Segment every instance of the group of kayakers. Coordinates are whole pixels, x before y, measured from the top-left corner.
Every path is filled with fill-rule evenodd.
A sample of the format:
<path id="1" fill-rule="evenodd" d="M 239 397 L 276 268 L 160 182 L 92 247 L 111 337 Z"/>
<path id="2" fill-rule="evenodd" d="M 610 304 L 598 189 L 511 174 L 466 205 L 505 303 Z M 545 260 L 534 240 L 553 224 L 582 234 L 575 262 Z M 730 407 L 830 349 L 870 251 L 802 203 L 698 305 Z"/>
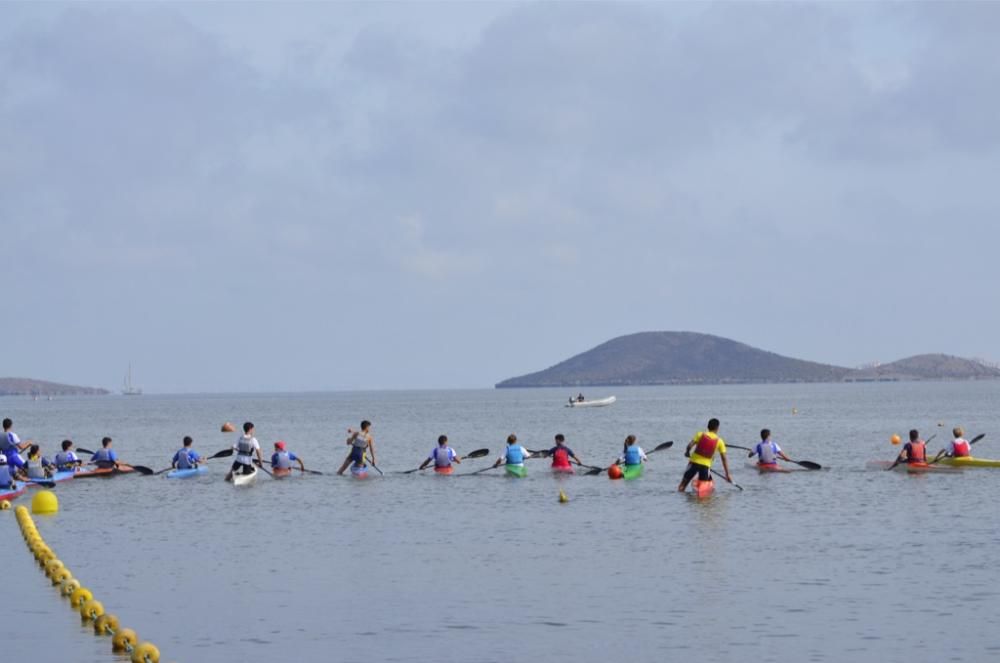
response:
<path id="1" fill-rule="evenodd" d="M 13 422 L 9 417 L 2 421 L 3 431 L 0 437 L 0 488 L 8 488 L 16 481 L 46 479 L 59 471 L 73 471 L 86 463 L 73 450 L 73 442 L 67 438 L 61 444 L 61 449 L 51 460 L 42 455 L 40 446 L 31 440 L 21 441 L 19 437 L 13 430 Z M 100 468 L 117 466 L 118 458 L 112 447 L 112 438 L 103 437 L 101 449 L 92 453 L 91 458 L 86 464 L 93 464 Z"/>
<path id="2" fill-rule="evenodd" d="M 911 429 L 909 433 L 909 441 L 905 444 L 894 462 L 893 466 L 903 463 L 913 466 L 928 465 L 927 452 L 927 442 L 921 439 L 918 429 Z M 953 438 L 946 448 L 939 453 L 939 457 L 962 458 L 967 458 L 971 456 L 971 443 L 964 438 L 964 431 L 960 426 L 952 429 Z M 899 444 L 900 440 L 899 435 L 894 435 L 891 440 L 893 444 Z"/>

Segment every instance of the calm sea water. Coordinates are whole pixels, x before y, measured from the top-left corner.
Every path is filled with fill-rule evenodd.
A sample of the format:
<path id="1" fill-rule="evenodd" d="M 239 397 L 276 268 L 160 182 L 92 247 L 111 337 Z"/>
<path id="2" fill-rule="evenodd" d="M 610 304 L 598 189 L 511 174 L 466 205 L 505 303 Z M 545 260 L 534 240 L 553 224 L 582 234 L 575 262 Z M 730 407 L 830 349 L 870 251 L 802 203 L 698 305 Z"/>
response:
<path id="1" fill-rule="evenodd" d="M 978 456 L 1000 458 L 1000 382 L 587 389 L 588 397 L 618 396 L 614 407 L 564 409 L 570 390 L 532 390 L 116 397 L 43 400 L 0 398 L 0 415 L 12 417 L 21 438 L 41 440 L 50 454 L 64 436 L 92 449 L 108 434 L 124 460 L 163 469 L 184 434 L 192 435 L 203 454 L 227 448 L 236 435 L 218 433 L 220 422 L 253 420 L 262 445 L 283 438 L 313 469 L 334 470 L 345 454 L 345 429 L 371 418 L 383 477 L 365 481 L 322 475 L 275 481 L 262 476 L 247 490 L 222 483 L 227 461 L 215 461 L 208 476 L 186 481 L 134 476 L 59 485 L 60 513 L 35 519 L 47 542 L 111 613 L 161 649 L 164 661 L 212 662 L 319 660 L 366 661 L 660 661 L 696 657 L 702 661 L 979 661 L 999 656 L 997 547 L 1000 542 L 1000 470 L 921 476 L 865 470 L 866 460 L 891 458 L 890 435 L 914 427 L 944 443 L 954 424 L 988 436 L 974 448 Z M 39 572 L 18 534 L 13 512 L 0 513 L 0 535 L 5 542 L 5 657 L 98 662 L 111 660 L 110 641 L 93 637 Z M 529 448 L 546 448 L 560 431 L 584 462 L 606 465 L 615 457 L 626 434 L 635 433 L 646 450 L 672 438 L 676 448 L 651 456 L 644 478 L 628 483 L 600 477 L 552 477 L 545 461 L 531 461 L 527 479 L 508 479 L 493 471 L 470 477 L 394 473 L 417 466 L 444 432 L 460 453 L 489 446 L 490 458 L 467 461 L 461 472 L 482 468 L 497 455 L 511 431 Z M 684 465 L 681 445 L 712 416 L 720 417 L 725 440 L 750 447 L 765 425 L 792 457 L 822 463 L 824 471 L 758 476 L 738 451 L 729 454 L 743 493 L 719 481 L 716 496 L 703 502 L 674 492 Z M 571 501 L 558 503 L 561 488 Z"/>

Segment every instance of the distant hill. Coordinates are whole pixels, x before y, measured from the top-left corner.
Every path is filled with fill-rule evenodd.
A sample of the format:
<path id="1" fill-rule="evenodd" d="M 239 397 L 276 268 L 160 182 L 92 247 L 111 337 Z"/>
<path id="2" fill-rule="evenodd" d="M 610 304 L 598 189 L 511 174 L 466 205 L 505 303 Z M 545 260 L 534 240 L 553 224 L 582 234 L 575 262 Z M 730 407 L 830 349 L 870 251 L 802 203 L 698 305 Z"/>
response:
<path id="1" fill-rule="evenodd" d="M 24 378 L 0 378 L 0 396 L 7 395 L 39 395 L 43 396 L 88 395 L 105 395 L 110 393 L 104 389 L 75 386 Z"/>
<path id="2" fill-rule="evenodd" d="M 789 358 L 717 336 L 690 332 L 644 332 L 618 337 L 542 371 L 508 379 L 497 384 L 496 388 L 598 385 L 638 385 L 767 382 L 825 382 L 842 380 L 852 369 Z"/>
<path id="3" fill-rule="evenodd" d="M 849 379 L 858 381 L 875 380 L 969 379 L 1000 379 L 1000 369 L 986 364 L 980 361 L 941 354 L 921 354 L 889 363 L 852 371 Z"/>

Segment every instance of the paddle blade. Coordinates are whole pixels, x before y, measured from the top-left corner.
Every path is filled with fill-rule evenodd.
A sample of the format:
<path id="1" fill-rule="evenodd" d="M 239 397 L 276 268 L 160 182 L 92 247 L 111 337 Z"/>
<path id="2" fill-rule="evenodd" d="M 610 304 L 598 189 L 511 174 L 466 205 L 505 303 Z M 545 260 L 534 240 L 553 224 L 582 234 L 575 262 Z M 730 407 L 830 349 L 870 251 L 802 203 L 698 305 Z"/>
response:
<path id="1" fill-rule="evenodd" d="M 85 448 L 81 448 L 79 447 L 75 450 L 80 453 L 93 455 L 95 452 Z"/>
<path id="2" fill-rule="evenodd" d="M 231 456 L 233 453 L 233 448 L 229 448 L 218 452 L 209 457 L 208 459 L 213 459 Z"/>
<path id="3" fill-rule="evenodd" d="M 985 437 L 985 433 L 978 435 L 971 440 L 970 441 L 970 445 L 976 443 Z"/>
<path id="4" fill-rule="evenodd" d="M 145 476 L 152 475 L 156 473 L 150 468 L 145 466 L 137 465 L 131 465 L 132 468 L 137 472 Z"/>
<path id="5" fill-rule="evenodd" d="M 660 444 L 651 451 L 650 453 L 656 452 L 670 448 L 674 443 L 673 441 L 667 441 Z"/>
<path id="6" fill-rule="evenodd" d="M 489 448 L 482 448 L 472 451 L 463 458 L 477 458 L 489 455 Z"/>
<path id="7" fill-rule="evenodd" d="M 809 461 L 795 461 L 797 464 L 810 470 L 821 470 L 822 466 L 817 463 Z"/>

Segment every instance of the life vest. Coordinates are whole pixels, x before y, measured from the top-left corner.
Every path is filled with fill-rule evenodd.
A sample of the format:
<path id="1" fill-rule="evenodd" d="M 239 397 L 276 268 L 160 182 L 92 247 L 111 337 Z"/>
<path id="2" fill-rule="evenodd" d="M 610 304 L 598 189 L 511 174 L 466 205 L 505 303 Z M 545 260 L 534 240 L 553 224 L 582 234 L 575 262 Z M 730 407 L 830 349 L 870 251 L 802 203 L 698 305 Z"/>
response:
<path id="1" fill-rule="evenodd" d="M 524 458 L 523 447 L 515 444 L 513 445 L 508 445 L 506 452 L 506 464 L 511 465 L 522 465 L 524 462 Z"/>
<path id="2" fill-rule="evenodd" d="M 914 442 L 910 442 L 907 461 L 911 464 L 922 464 L 926 463 L 926 451 L 925 447 L 926 443 L 922 439 Z"/>
<path id="3" fill-rule="evenodd" d="M 113 462 L 111 455 L 111 450 L 107 448 L 103 448 L 96 451 L 92 458 L 92 461 L 98 463 L 106 463 Z"/>
<path id="4" fill-rule="evenodd" d="M 758 463 L 764 465 L 773 465 L 777 464 L 777 460 L 776 451 L 773 442 L 768 441 L 759 443 L 756 448 L 756 452 L 758 456 Z"/>
<path id="5" fill-rule="evenodd" d="M 624 457 L 625 465 L 633 466 L 641 464 L 641 457 L 639 451 L 639 447 L 634 444 L 626 447 Z"/>
<path id="6" fill-rule="evenodd" d="M 278 451 L 272 455 L 272 464 L 275 469 L 291 469 L 292 464 L 289 453 L 285 451 Z"/>
<path id="7" fill-rule="evenodd" d="M 970 443 L 966 440 L 962 438 L 953 439 L 953 457 L 970 457 Z"/>
<path id="8" fill-rule="evenodd" d="M 74 452 L 70 451 L 56 453 L 54 459 L 54 463 L 58 471 L 65 471 L 73 469 L 73 465 L 78 461 L 78 458 Z"/>
<path id="9" fill-rule="evenodd" d="M 4 432 L 0 437 L 0 452 L 7 452 L 12 448 L 16 449 L 12 436 L 14 434 L 10 432 Z"/>
<path id="10" fill-rule="evenodd" d="M 445 468 L 451 466 L 451 450 L 449 446 L 441 447 L 439 446 L 433 450 L 432 454 L 434 458 L 436 468 Z"/>
<path id="11" fill-rule="evenodd" d="M 40 456 L 29 457 L 26 463 L 27 473 L 27 477 L 34 479 L 40 479 L 47 478 L 44 469 L 43 462 Z"/>
<path id="12" fill-rule="evenodd" d="M 238 441 L 236 447 L 237 455 L 251 457 L 254 452 L 253 437 L 249 438 L 244 436 L 241 436 Z"/>
<path id="13" fill-rule="evenodd" d="M 13 483 L 13 477 L 9 466 L 5 464 L 0 465 L 0 487 L 8 488 L 12 487 Z"/>
<path id="14" fill-rule="evenodd" d="M 569 451 L 564 447 L 558 445 L 552 455 L 553 460 L 551 465 L 554 467 L 566 467 L 570 466 L 569 457 Z"/>
<path id="15" fill-rule="evenodd" d="M 717 436 L 709 432 L 701 432 L 699 436 L 698 442 L 693 452 L 707 459 L 712 459 L 719 441 Z"/>
<path id="16" fill-rule="evenodd" d="M 187 448 L 183 448 L 177 452 L 177 463 L 176 465 L 177 469 L 191 469 L 193 466 Z"/>

